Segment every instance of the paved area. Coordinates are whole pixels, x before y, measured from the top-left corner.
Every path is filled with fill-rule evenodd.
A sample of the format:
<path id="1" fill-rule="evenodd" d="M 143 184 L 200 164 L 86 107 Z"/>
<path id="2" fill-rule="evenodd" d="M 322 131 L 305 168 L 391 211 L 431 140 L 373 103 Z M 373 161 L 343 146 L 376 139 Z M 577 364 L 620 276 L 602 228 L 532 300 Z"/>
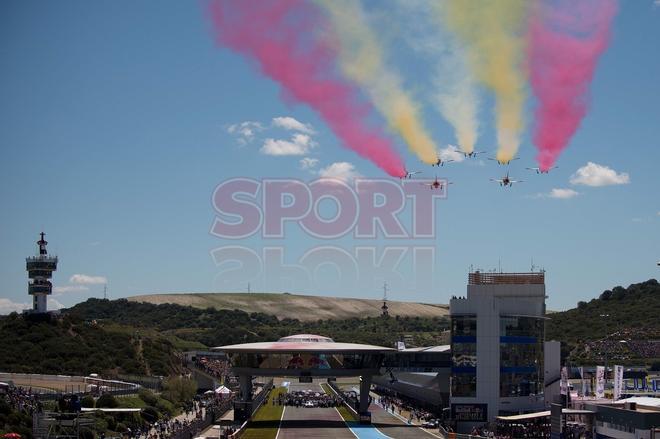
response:
<path id="1" fill-rule="evenodd" d="M 351 431 L 335 408 L 310 408 L 286 406 L 283 415 L 279 430 L 276 438 L 281 439 L 304 438 L 322 438 L 345 439 L 355 439 L 355 435 Z M 289 386 L 291 391 L 311 390 L 315 392 L 324 393 L 319 382 L 307 384 L 291 383 Z"/>
<path id="2" fill-rule="evenodd" d="M 434 438 L 444 439 L 436 430 L 432 432 L 418 426 L 409 424 L 404 420 L 388 412 L 380 406 L 375 404 L 371 404 L 370 409 L 372 420 L 372 424 L 381 432 L 386 436 L 395 439 L 402 439 L 417 438 L 430 439 Z"/>

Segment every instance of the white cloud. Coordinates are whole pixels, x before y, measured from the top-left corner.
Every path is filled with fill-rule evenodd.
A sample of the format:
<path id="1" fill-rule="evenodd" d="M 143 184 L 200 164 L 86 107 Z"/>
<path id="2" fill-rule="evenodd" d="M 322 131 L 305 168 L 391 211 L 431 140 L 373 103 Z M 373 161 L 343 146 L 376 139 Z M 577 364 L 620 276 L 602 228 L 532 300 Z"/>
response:
<path id="1" fill-rule="evenodd" d="M 589 161 L 586 165 L 578 169 L 570 178 L 570 183 L 576 185 L 584 185 L 597 187 L 600 186 L 615 185 L 628 184 L 630 180 L 628 173 L 618 173 L 614 170 L 606 166 L 600 165 Z"/>
<path id="2" fill-rule="evenodd" d="M 67 285 L 69 286 L 64 286 L 54 287 L 53 290 L 54 293 L 58 293 L 60 294 L 64 293 L 81 292 L 87 291 L 90 289 L 84 285 Z"/>
<path id="3" fill-rule="evenodd" d="M 442 161 L 451 160 L 457 162 L 462 162 L 465 158 L 464 154 L 454 145 L 448 145 L 447 147 L 439 150 L 439 155 Z"/>
<path id="4" fill-rule="evenodd" d="M 107 278 L 102 276 L 93 276 L 82 274 L 74 274 L 69 278 L 69 283 L 73 284 L 82 285 L 94 285 L 107 284 Z"/>
<path id="5" fill-rule="evenodd" d="M 319 171 L 319 176 L 326 178 L 333 178 L 349 182 L 362 176 L 355 169 L 354 165 L 350 163 L 346 162 L 335 162 Z"/>
<path id="6" fill-rule="evenodd" d="M 19 313 L 26 309 L 30 309 L 33 307 L 28 303 L 22 303 L 14 302 L 9 299 L 4 298 L 0 298 L 0 315 L 9 314 L 13 312 L 17 312 Z"/>
<path id="7" fill-rule="evenodd" d="M 291 140 L 274 139 L 270 138 L 266 139 L 260 150 L 261 153 L 268 155 L 282 156 L 293 155 L 304 155 L 308 153 L 310 149 L 316 146 L 316 142 L 313 141 L 309 135 L 298 133 L 292 136 Z"/>
<path id="8" fill-rule="evenodd" d="M 660 0 L 654 0 L 653 2 L 653 6 L 657 8 L 660 8 Z"/>
<path id="9" fill-rule="evenodd" d="M 58 310 L 64 308 L 65 306 L 54 298 L 48 297 L 47 300 L 47 308 L 50 310 Z"/>
<path id="10" fill-rule="evenodd" d="M 260 122 L 250 121 L 246 121 L 235 124 L 229 125 L 227 128 L 227 132 L 238 137 L 239 144 L 244 145 L 252 141 L 255 137 L 256 133 L 264 130 L 264 126 Z"/>
<path id="11" fill-rule="evenodd" d="M 303 123 L 292 117 L 276 117 L 272 119 L 272 123 L 274 126 L 282 128 L 288 130 L 296 131 L 302 133 L 311 135 L 316 133 L 315 132 L 311 125 Z"/>
<path id="12" fill-rule="evenodd" d="M 579 192 L 576 191 L 572 189 L 566 188 L 553 188 L 548 195 L 548 197 L 552 198 L 563 199 L 567 199 L 575 197 L 579 195 Z"/>
<path id="13" fill-rule="evenodd" d="M 305 157 L 299 161 L 300 168 L 304 170 L 309 170 L 314 168 L 318 165 L 319 161 L 319 160 L 315 158 Z"/>

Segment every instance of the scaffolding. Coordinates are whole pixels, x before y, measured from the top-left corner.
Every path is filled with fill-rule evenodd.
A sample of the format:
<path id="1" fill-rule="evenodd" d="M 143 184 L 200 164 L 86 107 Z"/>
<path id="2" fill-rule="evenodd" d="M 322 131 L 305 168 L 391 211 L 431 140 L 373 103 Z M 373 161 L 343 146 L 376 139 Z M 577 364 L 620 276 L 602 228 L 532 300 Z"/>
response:
<path id="1" fill-rule="evenodd" d="M 80 438 L 81 427 L 88 427 L 93 425 L 95 421 L 91 413 L 65 413 L 45 411 L 43 412 L 37 412 L 33 414 L 33 437 L 36 439 L 63 439 L 67 438 L 76 439 Z"/>
<path id="2" fill-rule="evenodd" d="M 503 284 L 509 285 L 514 284 L 544 284 L 544 280 L 545 272 L 506 273 L 498 272 L 486 272 L 476 271 L 469 273 L 468 282 L 469 285 L 480 285 Z"/>

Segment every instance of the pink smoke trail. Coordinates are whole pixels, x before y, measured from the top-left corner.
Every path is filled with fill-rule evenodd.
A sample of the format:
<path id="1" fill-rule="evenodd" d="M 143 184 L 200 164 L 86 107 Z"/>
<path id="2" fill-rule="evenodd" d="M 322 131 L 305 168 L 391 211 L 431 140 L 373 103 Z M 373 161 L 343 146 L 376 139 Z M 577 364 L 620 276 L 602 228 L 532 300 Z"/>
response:
<path id="1" fill-rule="evenodd" d="M 256 60 L 263 74 L 280 83 L 285 94 L 285 98 L 308 104 L 318 112 L 342 142 L 348 147 L 377 165 L 391 176 L 400 177 L 406 173 L 403 162 L 391 143 L 380 130 L 367 126 L 371 108 L 359 99 L 359 93 L 357 89 L 333 75 L 336 63 L 336 56 L 332 49 L 314 36 L 315 30 L 326 25 L 312 4 L 299 0 L 213 0 L 210 4 L 210 13 L 219 44 Z"/>
<path id="2" fill-rule="evenodd" d="M 609 38 L 611 22 L 617 10 L 616 0 L 554 0 L 541 2 L 530 20 L 528 40 L 528 57 L 532 89 L 538 100 L 533 138 L 538 151 L 537 159 L 540 169 L 545 170 L 551 168 L 578 128 L 588 109 L 589 104 L 588 93 L 598 59 L 607 46 Z"/>

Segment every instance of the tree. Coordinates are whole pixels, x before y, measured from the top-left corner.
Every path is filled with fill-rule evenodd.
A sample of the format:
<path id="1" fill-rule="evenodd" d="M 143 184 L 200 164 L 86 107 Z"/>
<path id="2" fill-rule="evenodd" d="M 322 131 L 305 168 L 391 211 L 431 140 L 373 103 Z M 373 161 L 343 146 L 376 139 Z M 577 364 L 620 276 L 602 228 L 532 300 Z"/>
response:
<path id="1" fill-rule="evenodd" d="M 163 393 L 163 397 L 175 404 L 180 404 L 189 401 L 195 396 L 197 389 L 197 385 L 194 380 L 178 376 L 176 377 L 170 377 L 165 380 L 163 386 L 164 390 Z"/>

